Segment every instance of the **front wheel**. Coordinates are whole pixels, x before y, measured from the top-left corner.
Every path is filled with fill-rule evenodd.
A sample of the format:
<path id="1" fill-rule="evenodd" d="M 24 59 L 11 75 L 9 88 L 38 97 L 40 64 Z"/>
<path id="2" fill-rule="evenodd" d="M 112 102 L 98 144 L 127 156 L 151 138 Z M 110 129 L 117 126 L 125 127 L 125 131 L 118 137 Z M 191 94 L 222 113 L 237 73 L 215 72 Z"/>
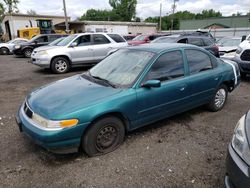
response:
<path id="1" fill-rule="evenodd" d="M 82 145 L 83 149 L 86 153 L 89 156 L 93 156 L 105 154 L 115 150 L 119 145 L 123 142 L 125 134 L 125 129 L 122 121 L 118 118 L 111 116 L 100 119 L 91 125 L 91 126 L 83 136 L 82 141 Z"/>
<path id="2" fill-rule="evenodd" d="M 56 57 L 56 58 L 52 60 L 51 67 L 52 71 L 55 73 L 59 74 L 66 73 L 69 69 L 69 63 L 68 59 L 67 59 L 64 57 Z"/>
<path id="3" fill-rule="evenodd" d="M 224 106 L 226 102 L 228 94 L 228 90 L 226 86 L 225 85 L 221 85 L 217 90 L 213 98 L 208 105 L 209 110 L 213 111 L 214 112 L 221 110 Z"/>
<path id="4" fill-rule="evenodd" d="M 25 49 L 24 52 L 24 57 L 29 58 L 30 58 L 32 53 L 32 49 L 28 48 L 29 49 Z"/>

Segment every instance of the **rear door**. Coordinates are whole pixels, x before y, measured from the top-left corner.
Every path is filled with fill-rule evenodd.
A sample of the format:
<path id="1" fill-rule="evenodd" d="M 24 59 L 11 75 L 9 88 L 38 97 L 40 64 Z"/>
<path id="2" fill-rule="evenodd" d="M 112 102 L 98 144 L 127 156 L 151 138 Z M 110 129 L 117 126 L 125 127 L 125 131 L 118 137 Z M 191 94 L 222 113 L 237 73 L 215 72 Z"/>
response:
<path id="1" fill-rule="evenodd" d="M 44 35 L 40 36 L 40 37 L 36 39 L 36 43 L 33 44 L 34 49 L 35 48 L 41 46 L 43 46 L 49 44 L 48 40 L 48 36 L 47 35 Z"/>
<path id="2" fill-rule="evenodd" d="M 112 44 L 111 42 L 105 35 L 101 34 L 92 34 L 92 40 L 93 46 L 91 46 L 91 48 L 93 51 L 94 57 L 92 58 L 96 61 L 99 61 L 105 58 L 108 54 L 108 52 L 112 50 Z"/>
<path id="3" fill-rule="evenodd" d="M 214 94 L 222 76 L 220 71 L 213 64 L 210 55 L 200 50 L 196 49 L 186 49 L 185 52 L 187 59 L 188 66 L 189 72 L 188 82 L 187 82 L 190 87 L 191 90 L 190 105 L 198 106 L 199 105 L 207 102 L 208 104 L 209 100 L 211 100 L 214 95 Z"/>

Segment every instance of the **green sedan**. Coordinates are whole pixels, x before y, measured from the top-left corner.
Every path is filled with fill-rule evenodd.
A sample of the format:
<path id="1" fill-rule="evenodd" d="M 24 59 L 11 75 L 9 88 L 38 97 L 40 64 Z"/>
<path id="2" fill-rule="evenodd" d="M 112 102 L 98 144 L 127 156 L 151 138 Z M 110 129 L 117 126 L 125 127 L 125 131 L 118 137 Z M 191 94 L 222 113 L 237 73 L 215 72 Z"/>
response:
<path id="1" fill-rule="evenodd" d="M 27 97 L 17 112 L 16 119 L 19 129 L 30 137 L 39 145 L 51 151 L 58 153 L 64 153 L 75 152 L 82 148 L 88 156 L 93 156 L 103 154 L 113 151 L 122 143 L 127 132 L 202 105 L 207 105 L 210 110 L 217 111 L 222 109 L 226 101 L 229 92 L 233 91 L 240 82 L 240 75 L 238 65 L 231 61 L 218 59 L 210 53 L 196 46 L 183 44 L 149 44 L 139 46 L 129 47 L 121 49 L 107 57 L 87 72 L 43 86 L 31 92 Z"/>

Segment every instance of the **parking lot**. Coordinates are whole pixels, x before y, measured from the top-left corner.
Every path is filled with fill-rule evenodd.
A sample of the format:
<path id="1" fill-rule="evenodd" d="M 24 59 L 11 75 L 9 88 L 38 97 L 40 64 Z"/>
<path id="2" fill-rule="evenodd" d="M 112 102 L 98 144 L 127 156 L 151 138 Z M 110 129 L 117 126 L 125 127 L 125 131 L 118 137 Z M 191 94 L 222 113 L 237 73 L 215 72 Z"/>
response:
<path id="1" fill-rule="evenodd" d="M 61 155 L 53 154 L 36 145 L 26 136 L 20 133 L 15 122 L 14 116 L 19 106 L 24 99 L 28 92 L 38 87 L 57 80 L 86 71 L 89 68 L 78 68 L 66 74 L 58 75 L 42 69 L 34 65 L 27 63 L 28 59 L 22 58 L 17 58 L 10 55 L 8 56 L 0 56 L 0 144 L 0 181 L 3 187 L 203 187 L 223 187 L 225 171 L 225 161 L 227 153 L 227 147 L 231 139 L 234 128 L 238 120 L 250 107 L 250 77 L 242 81 L 239 87 L 229 95 L 227 103 L 223 110 L 215 113 L 207 111 L 205 107 L 201 107 L 193 110 L 153 124 L 128 134 L 123 145 L 113 152 L 102 156 L 90 158 L 81 152 L 75 154 Z"/>

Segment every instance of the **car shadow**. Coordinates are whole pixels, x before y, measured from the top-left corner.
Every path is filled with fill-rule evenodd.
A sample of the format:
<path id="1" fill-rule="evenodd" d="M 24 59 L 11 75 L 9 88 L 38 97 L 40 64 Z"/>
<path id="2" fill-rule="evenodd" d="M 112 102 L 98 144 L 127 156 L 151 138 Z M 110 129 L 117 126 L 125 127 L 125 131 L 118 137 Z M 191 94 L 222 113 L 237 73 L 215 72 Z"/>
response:
<path id="1" fill-rule="evenodd" d="M 47 69 L 41 68 L 37 68 L 39 69 L 34 70 L 35 73 L 47 75 L 55 75 L 53 76 L 59 75 L 64 76 L 76 73 L 82 73 L 87 71 L 91 68 L 93 67 L 89 66 L 84 66 L 82 67 L 75 67 L 70 69 L 69 72 L 62 74 L 55 74 L 52 70 L 48 68 Z"/>

